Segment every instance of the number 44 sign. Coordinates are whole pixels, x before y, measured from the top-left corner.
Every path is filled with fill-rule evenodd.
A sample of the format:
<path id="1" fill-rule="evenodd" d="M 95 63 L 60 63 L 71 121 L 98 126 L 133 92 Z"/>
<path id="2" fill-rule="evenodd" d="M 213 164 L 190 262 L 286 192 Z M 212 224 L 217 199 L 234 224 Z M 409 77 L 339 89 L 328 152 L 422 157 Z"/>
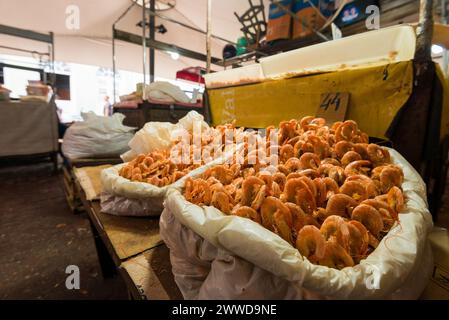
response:
<path id="1" fill-rule="evenodd" d="M 328 124 L 332 124 L 339 121 L 344 121 L 345 119 L 349 103 L 350 93 L 346 92 L 338 92 L 334 93 L 328 93 L 322 94 L 319 107 L 315 116 L 326 119 Z"/>

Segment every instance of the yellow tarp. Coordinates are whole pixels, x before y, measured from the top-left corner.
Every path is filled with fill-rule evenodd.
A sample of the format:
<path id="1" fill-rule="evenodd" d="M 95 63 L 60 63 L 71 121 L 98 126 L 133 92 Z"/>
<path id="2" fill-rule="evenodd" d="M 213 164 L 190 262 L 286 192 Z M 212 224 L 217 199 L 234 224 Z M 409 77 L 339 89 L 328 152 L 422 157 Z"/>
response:
<path id="1" fill-rule="evenodd" d="M 407 101 L 411 95 L 413 82 L 413 61 L 408 61 L 387 65 L 313 75 L 287 79 L 269 81 L 255 84 L 208 90 L 213 125 L 231 122 L 236 119 L 236 125 L 251 128 L 263 128 L 273 124 L 277 125 L 280 121 L 311 115 L 315 115 L 319 106 L 322 93 L 349 92 L 351 95 L 348 108 L 347 118 L 357 121 L 361 129 L 373 137 L 383 138 L 386 131 L 397 112 Z"/>

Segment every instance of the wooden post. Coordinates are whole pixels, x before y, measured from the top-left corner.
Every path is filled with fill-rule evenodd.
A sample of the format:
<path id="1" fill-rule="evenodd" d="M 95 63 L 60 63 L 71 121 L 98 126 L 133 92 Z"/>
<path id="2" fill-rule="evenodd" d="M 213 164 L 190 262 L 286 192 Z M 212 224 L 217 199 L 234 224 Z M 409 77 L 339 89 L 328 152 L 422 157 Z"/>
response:
<path id="1" fill-rule="evenodd" d="M 421 0 L 419 26 L 417 29 L 417 39 L 415 56 L 414 61 L 414 82 L 413 91 L 408 102 L 399 110 L 386 134 L 393 143 L 395 148 L 424 176 L 427 169 L 426 155 L 428 148 L 426 140 L 430 125 L 429 118 L 434 85 L 435 73 L 435 67 L 431 57 L 431 50 L 433 31 L 433 0 Z"/>
<path id="2" fill-rule="evenodd" d="M 433 34 L 434 19 L 433 16 L 433 0 L 420 0 L 420 15 L 418 27 L 416 32 L 417 36 L 415 59 L 417 61 L 431 61 L 431 50 Z"/>

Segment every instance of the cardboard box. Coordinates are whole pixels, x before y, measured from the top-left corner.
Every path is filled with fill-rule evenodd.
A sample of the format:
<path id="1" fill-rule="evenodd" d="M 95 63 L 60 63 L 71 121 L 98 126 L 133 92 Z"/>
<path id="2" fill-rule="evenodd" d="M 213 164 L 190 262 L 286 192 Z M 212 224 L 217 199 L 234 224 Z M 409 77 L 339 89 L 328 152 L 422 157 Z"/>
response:
<path id="1" fill-rule="evenodd" d="M 335 20 L 335 24 L 340 28 L 360 21 L 368 18 L 368 14 L 366 12 L 367 7 L 374 5 L 379 7 L 379 0 L 356 0 L 350 2 L 346 4 L 338 16 Z"/>
<path id="2" fill-rule="evenodd" d="M 289 39 L 291 34 L 292 17 L 290 15 L 275 4 L 271 3 L 269 9 L 269 18 L 268 22 L 267 27 L 266 41 L 271 41 L 283 39 Z M 282 0 L 281 3 L 285 8 L 291 9 L 293 0 Z"/>
<path id="3" fill-rule="evenodd" d="M 309 36 L 314 34 L 314 30 L 320 30 L 324 25 L 334 11 L 334 0 L 295 0 L 292 7 L 292 10 L 299 19 L 294 19 L 293 28 L 293 39 L 295 39 Z"/>

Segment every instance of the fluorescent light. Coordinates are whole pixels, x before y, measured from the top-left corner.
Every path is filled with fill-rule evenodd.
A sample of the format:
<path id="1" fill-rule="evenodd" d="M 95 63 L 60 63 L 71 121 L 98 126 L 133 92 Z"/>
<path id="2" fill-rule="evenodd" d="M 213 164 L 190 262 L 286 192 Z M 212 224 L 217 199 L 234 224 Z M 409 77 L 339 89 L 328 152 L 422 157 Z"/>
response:
<path id="1" fill-rule="evenodd" d="M 168 52 L 173 60 L 178 60 L 180 56 L 179 53 L 175 52 Z"/>
<path id="2" fill-rule="evenodd" d="M 432 54 L 437 55 L 439 55 L 443 53 L 444 49 L 444 48 L 438 45 L 432 45 L 431 49 L 432 53 Z"/>

